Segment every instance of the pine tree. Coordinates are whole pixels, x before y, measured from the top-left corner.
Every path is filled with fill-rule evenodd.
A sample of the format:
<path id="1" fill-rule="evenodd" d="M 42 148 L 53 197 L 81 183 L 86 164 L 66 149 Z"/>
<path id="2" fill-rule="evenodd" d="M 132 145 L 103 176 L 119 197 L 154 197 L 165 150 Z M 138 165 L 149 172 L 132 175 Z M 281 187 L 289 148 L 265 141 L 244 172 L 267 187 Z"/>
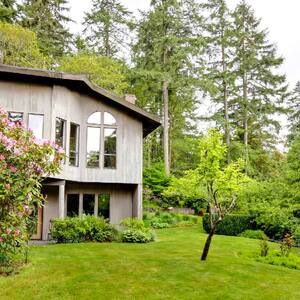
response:
<path id="1" fill-rule="evenodd" d="M 142 102 L 149 94 L 149 98 L 145 100 L 144 107 L 150 107 L 153 112 L 161 114 L 163 118 L 163 140 L 162 138 L 164 160 L 166 173 L 169 174 L 171 158 L 170 155 L 172 148 L 172 140 L 183 132 L 187 125 L 188 120 L 192 119 L 195 112 L 195 71 L 196 67 L 193 58 L 199 51 L 200 39 L 195 29 L 192 17 L 197 16 L 196 5 L 193 1 L 165 0 L 152 0 L 149 12 L 144 13 L 138 29 L 138 41 L 134 48 L 134 56 L 133 60 L 136 66 L 137 75 L 134 84 L 138 95 L 140 91 Z"/>
<path id="2" fill-rule="evenodd" d="M 289 101 L 289 108 L 290 110 L 289 119 L 290 127 L 289 125 L 290 132 L 288 136 L 288 142 L 293 142 L 295 139 L 300 138 L 300 81 L 298 81 L 294 89 L 290 100 Z"/>
<path id="3" fill-rule="evenodd" d="M 14 0 L 0 0 L 0 22 L 4 22 L 13 23 L 15 19 L 16 15 L 16 9 L 15 11 L 16 1 Z"/>
<path id="4" fill-rule="evenodd" d="M 26 0 L 20 7 L 21 15 L 21 20 L 20 22 L 22 26 L 30 29 L 36 33 L 38 38 L 40 47 L 43 53 L 53 58 L 61 57 L 65 53 L 69 51 L 71 39 L 72 36 L 66 27 L 66 24 L 72 20 L 64 14 L 70 10 L 66 5 L 68 0 Z"/>
<path id="5" fill-rule="evenodd" d="M 233 96 L 235 81 L 233 74 L 233 38 L 232 19 L 228 8 L 224 0 L 211 0 L 201 6 L 209 13 L 204 25 L 207 42 L 206 51 L 207 60 L 206 61 L 205 76 L 212 84 L 208 91 L 213 102 L 222 107 L 214 115 L 212 118 L 222 127 L 227 147 L 230 149 L 231 132 L 229 114 L 230 109 L 229 104 L 229 99 Z M 230 159 L 230 151 L 227 152 L 228 162 Z"/>
<path id="6" fill-rule="evenodd" d="M 132 27 L 131 14 L 118 0 L 93 0 L 93 5 L 91 11 L 85 15 L 84 23 L 85 27 L 84 32 L 87 37 L 87 42 L 91 49 L 98 54 L 109 57 L 113 57 L 127 49 L 128 37 L 130 33 L 130 28 Z"/>
<path id="7" fill-rule="evenodd" d="M 287 95 L 287 88 L 285 76 L 278 74 L 277 68 L 283 64 L 283 59 L 276 54 L 276 47 L 272 44 L 268 42 L 267 31 L 260 29 L 260 20 L 256 18 L 252 9 L 244 0 L 242 0 L 233 13 L 234 20 L 235 42 L 235 55 L 234 64 L 236 80 L 236 97 L 231 100 L 232 110 L 232 117 L 236 123 L 238 130 L 237 134 L 241 133 L 245 152 L 244 154 L 246 167 L 246 172 L 249 166 L 249 147 L 252 139 L 260 140 L 262 145 L 267 145 L 271 146 L 274 142 L 274 136 L 278 131 L 280 127 L 279 122 L 273 117 L 278 113 L 283 112 L 282 103 Z"/>

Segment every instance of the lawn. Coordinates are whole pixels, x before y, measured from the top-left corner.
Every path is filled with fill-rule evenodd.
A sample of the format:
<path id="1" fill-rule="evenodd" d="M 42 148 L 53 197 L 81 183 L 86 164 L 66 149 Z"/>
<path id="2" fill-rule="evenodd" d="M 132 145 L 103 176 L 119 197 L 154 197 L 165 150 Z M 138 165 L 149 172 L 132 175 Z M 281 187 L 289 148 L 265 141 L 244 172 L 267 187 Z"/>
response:
<path id="1" fill-rule="evenodd" d="M 114 243 L 108 244 L 98 244 L 94 243 L 39 246 L 32 247 L 30 253 L 31 262 L 17 275 L 0 279 L 0 299 L 129 299 L 261 299 L 300 299 L 300 271 L 259 263 L 245 257 L 249 252 L 259 251 L 258 241 L 244 238 L 220 236 L 215 236 L 207 262 L 200 262 L 199 258 L 206 235 L 197 227 L 185 228 L 166 229 L 157 231 L 157 242 L 143 245 Z"/>

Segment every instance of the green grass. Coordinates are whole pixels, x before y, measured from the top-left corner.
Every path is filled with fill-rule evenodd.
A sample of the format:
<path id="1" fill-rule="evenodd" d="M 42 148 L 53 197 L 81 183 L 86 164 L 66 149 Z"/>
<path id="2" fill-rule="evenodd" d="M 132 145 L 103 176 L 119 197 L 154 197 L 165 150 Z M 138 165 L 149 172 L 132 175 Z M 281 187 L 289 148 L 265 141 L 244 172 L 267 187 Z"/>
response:
<path id="1" fill-rule="evenodd" d="M 206 235 L 202 233 L 198 226 L 187 228 L 174 228 L 157 231 L 158 238 L 157 242 L 143 245 L 114 243 L 108 244 L 73 244 L 40 246 L 32 247 L 30 251 L 31 262 L 17 275 L 0 279 L 0 299 L 129 299 L 264 299 L 300 299 L 300 271 L 261 263 L 252 260 L 246 256 L 259 250 L 259 241 L 251 239 L 237 237 L 215 236 L 207 262 L 200 262 L 199 258 Z M 279 245 L 272 245 L 273 249 Z"/>

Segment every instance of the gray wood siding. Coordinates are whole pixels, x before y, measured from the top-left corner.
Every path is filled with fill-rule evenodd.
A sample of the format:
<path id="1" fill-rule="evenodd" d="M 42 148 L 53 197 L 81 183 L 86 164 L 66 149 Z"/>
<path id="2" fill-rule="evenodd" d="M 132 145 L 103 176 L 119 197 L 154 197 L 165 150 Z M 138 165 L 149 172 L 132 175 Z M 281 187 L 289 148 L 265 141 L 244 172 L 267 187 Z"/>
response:
<path id="1" fill-rule="evenodd" d="M 142 161 L 143 127 L 140 121 L 117 109 L 106 104 L 104 99 L 98 99 L 73 91 L 66 87 L 54 85 L 46 85 L 15 82 L 0 81 L 0 105 L 8 111 L 23 112 L 25 117 L 24 120 L 28 124 L 28 113 L 44 114 L 44 138 L 55 140 L 55 118 L 59 117 L 67 121 L 66 153 L 69 154 L 69 144 L 70 122 L 77 123 L 80 127 L 80 136 L 79 167 L 73 167 L 68 165 L 68 159 L 63 167 L 62 172 L 54 178 L 80 182 L 126 183 L 142 184 Z M 107 111 L 114 115 L 117 121 L 117 166 L 116 170 L 99 168 L 86 168 L 87 117 L 95 111 Z M 102 150 L 101 157 L 103 154 L 103 148 Z"/>

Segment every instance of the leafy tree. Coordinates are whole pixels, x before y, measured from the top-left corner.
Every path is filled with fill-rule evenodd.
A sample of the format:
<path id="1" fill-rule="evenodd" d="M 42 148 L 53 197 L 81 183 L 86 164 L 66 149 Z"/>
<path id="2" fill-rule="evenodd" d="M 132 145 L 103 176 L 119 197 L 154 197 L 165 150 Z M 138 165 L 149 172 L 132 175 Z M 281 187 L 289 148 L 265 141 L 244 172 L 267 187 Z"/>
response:
<path id="1" fill-rule="evenodd" d="M 174 139 L 176 135 L 181 134 L 186 127 L 188 120 L 192 120 L 195 115 L 195 90 L 198 83 L 195 75 L 197 67 L 196 61 L 192 57 L 199 54 L 199 47 L 202 41 L 192 21 L 197 19 L 199 10 L 194 1 L 164 0 L 152 0 L 150 11 L 144 13 L 138 27 L 138 38 L 133 50 L 133 60 L 135 64 L 134 75 L 132 79 L 133 90 L 138 96 L 143 107 L 147 108 L 163 117 L 163 133 L 160 137 L 162 140 L 165 168 L 168 175 L 170 171 L 170 163 L 172 159 L 170 155 L 173 144 L 169 141 Z"/>
<path id="2" fill-rule="evenodd" d="M 107 90 L 115 93 L 121 95 L 123 95 L 126 90 L 128 86 L 124 72 L 124 65 L 113 59 L 106 57 L 93 54 L 83 53 L 78 53 L 80 54 L 70 56 L 66 56 L 61 59 L 57 70 L 68 72 L 79 73 L 88 75 L 91 81 Z"/>
<path id="3" fill-rule="evenodd" d="M 127 48 L 128 37 L 132 26 L 131 16 L 131 12 L 126 9 L 118 0 L 92 0 L 93 5 L 91 11 L 85 15 L 84 23 L 85 27 L 84 32 L 87 36 L 87 41 L 90 48 L 98 54 L 109 57 L 113 57 Z"/>
<path id="4" fill-rule="evenodd" d="M 28 227 L 31 221 L 31 215 L 35 207 L 41 207 L 44 197 L 41 192 L 41 183 L 45 175 L 46 176 L 57 174 L 60 170 L 60 163 L 64 157 L 62 149 L 49 141 L 40 141 L 35 138 L 31 131 L 26 130 L 23 124 L 10 121 L 6 112 L 0 108 L 0 267 L 10 265 L 15 254 L 23 251 L 26 244 L 30 237 L 30 233 Z"/>
<path id="5" fill-rule="evenodd" d="M 291 142 L 295 139 L 299 137 L 300 137 L 300 81 L 298 81 L 292 94 L 291 98 L 289 102 L 290 113 L 289 117 L 290 125 L 290 133 L 288 137 L 289 142 Z"/>
<path id="6" fill-rule="evenodd" d="M 16 14 L 15 5 L 16 7 L 16 1 L 14 0 L 1 0 L 0 3 L 0 22 L 7 22 L 11 23 L 15 20 Z"/>
<path id="7" fill-rule="evenodd" d="M 8 23 L 0 23 L 0 62 L 6 64 L 27 67 L 41 68 L 45 68 L 49 65 L 48 60 L 40 51 L 35 33 L 29 30 L 17 25 L 13 25 Z"/>
<path id="8" fill-rule="evenodd" d="M 249 145 L 253 137 L 260 139 L 263 144 L 270 146 L 274 144 L 274 134 L 280 129 L 280 123 L 273 117 L 277 113 L 283 112 L 282 103 L 287 95 L 287 88 L 285 76 L 278 74 L 277 69 L 283 64 L 283 59 L 276 54 L 276 48 L 274 44 L 269 43 L 266 30 L 260 30 L 260 21 L 256 18 L 252 9 L 244 0 L 242 0 L 233 13 L 234 21 L 234 25 L 233 29 L 236 34 L 234 38 L 235 57 L 234 62 L 236 81 L 236 88 L 235 92 L 237 96 L 231 100 L 231 114 L 237 129 L 236 135 L 242 139 L 245 151 L 244 152 L 246 172 L 249 166 Z"/>
<path id="9" fill-rule="evenodd" d="M 36 0 L 24 0 L 23 4 L 20 7 L 21 16 L 20 19 L 20 24 L 24 27 L 34 31 L 37 35 L 41 51 L 45 54 L 53 58 L 61 57 L 64 54 L 69 51 L 70 44 L 72 36 L 66 26 L 67 23 L 71 21 L 64 13 L 69 11 L 69 9 L 66 5 L 68 0 L 48 0 L 44 1 Z"/>

